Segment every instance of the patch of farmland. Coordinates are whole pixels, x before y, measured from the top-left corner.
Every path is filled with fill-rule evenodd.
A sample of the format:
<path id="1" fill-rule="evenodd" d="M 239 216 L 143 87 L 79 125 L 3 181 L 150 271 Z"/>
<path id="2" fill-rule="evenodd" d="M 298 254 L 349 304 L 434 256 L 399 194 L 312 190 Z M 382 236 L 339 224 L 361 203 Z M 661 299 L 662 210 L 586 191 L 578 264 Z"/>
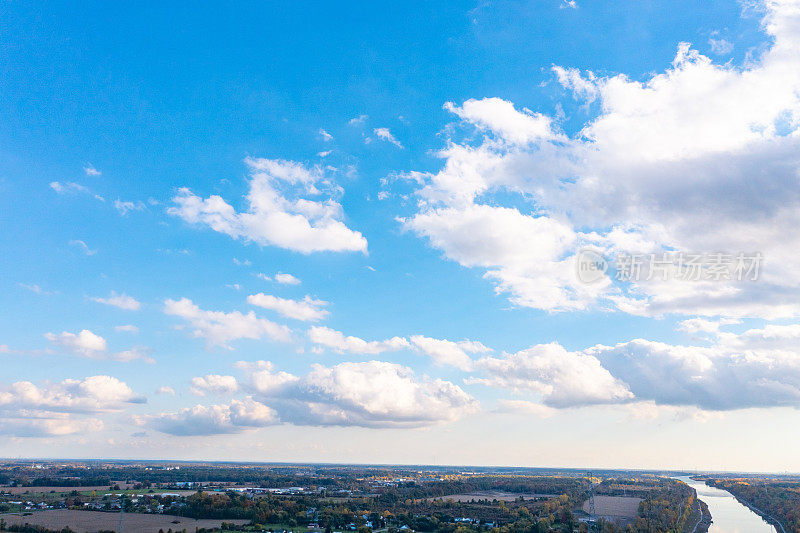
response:
<path id="1" fill-rule="evenodd" d="M 0 519 L 4 520 L 9 525 L 22 525 L 26 524 L 41 526 L 55 530 L 59 530 L 67 526 L 75 531 L 93 533 L 100 531 L 120 531 L 120 513 L 110 513 L 94 511 L 66 510 L 50 510 L 46 511 L 37 511 L 26 515 L 15 513 L 0 514 Z M 156 533 L 160 530 L 166 531 L 170 528 L 174 531 L 188 530 L 193 531 L 197 528 L 219 528 L 223 522 L 241 525 L 249 523 L 249 520 L 239 519 L 196 519 L 171 515 L 132 513 L 124 513 L 121 531 L 125 532 L 148 533 Z"/>
<path id="2" fill-rule="evenodd" d="M 596 495 L 594 499 L 595 513 L 597 516 L 626 518 L 636 518 L 638 514 L 639 503 L 643 500 L 641 498 L 618 496 L 610 496 Z M 583 510 L 588 514 L 590 510 L 590 500 L 586 500 L 583 505 Z"/>
<path id="3" fill-rule="evenodd" d="M 28 493 L 49 493 L 53 491 L 56 493 L 68 493 L 74 490 L 81 492 L 90 491 L 105 492 L 115 492 L 109 489 L 109 485 L 101 486 L 85 486 L 79 487 L 73 486 L 69 487 L 59 486 L 0 486 L 0 493 L 9 493 L 14 495 Z M 132 488 L 134 485 L 119 484 L 120 489 Z"/>

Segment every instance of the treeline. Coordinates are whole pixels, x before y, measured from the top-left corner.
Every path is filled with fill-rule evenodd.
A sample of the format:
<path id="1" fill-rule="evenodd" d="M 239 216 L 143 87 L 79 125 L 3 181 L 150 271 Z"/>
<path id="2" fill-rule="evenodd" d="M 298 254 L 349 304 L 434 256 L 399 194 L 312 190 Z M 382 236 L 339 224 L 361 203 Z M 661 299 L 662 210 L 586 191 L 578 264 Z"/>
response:
<path id="1" fill-rule="evenodd" d="M 480 491 L 500 491 L 514 493 L 554 494 L 552 495 L 568 494 L 572 496 L 585 492 L 588 488 L 588 481 L 581 477 L 566 477 L 476 476 L 465 479 L 427 483 L 408 482 L 394 487 L 388 487 L 381 489 L 379 499 L 384 502 L 388 503 L 399 500 L 426 498 L 445 498 L 449 495 L 462 494 Z"/>

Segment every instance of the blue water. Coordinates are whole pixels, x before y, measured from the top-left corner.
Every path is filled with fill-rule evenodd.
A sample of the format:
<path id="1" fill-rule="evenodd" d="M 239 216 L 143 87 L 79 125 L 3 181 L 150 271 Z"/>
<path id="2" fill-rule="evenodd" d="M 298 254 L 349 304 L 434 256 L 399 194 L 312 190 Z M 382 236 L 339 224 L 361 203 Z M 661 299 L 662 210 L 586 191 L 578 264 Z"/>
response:
<path id="1" fill-rule="evenodd" d="M 729 492 L 708 486 L 704 482 L 695 481 L 686 475 L 678 478 L 696 490 L 699 499 L 707 504 L 713 521 L 708 533 L 776 533 L 776 528 L 762 519 L 759 515 L 737 501 Z"/>

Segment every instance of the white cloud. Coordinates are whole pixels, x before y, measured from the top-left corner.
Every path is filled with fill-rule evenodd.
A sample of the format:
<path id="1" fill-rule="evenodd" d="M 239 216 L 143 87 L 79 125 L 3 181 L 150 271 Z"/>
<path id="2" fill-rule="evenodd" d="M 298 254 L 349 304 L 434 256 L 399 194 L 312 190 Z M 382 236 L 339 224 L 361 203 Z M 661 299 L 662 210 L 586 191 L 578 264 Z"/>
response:
<path id="1" fill-rule="evenodd" d="M 235 393 L 238 389 L 238 382 L 234 376 L 224 375 L 209 374 L 203 377 L 194 377 L 191 381 L 191 392 L 198 395 L 203 396 L 208 393 L 213 394 L 224 394 L 229 395 Z"/>
<path id="2" fill-rule="evenodd" d="M 322 137 L 325 142 L 331 141 L 334 137 L 332 135 L 322 128 L 320 128 L 319 131 L 320 136 Z"/>
<path id="3" fill-rule="evenodd" d="M 291 340 L 291 330 L 284 325 L 280 325 L 265 319 L 258 318 L 253 311 L 246 314 L 236 311 L 228 313 L 217 311 L 209 311 L 201 309 L 186 297 L 179 300 L 166 300 L 164 310 L 166 314 L 182 318 L 193 328 L 192 335 L 197 338 L 205 338 L 209 346 L 219 346 L 229 348 L 228 343 L 233 340 L 244 339 L 261 339 L 265 337 L 278 341 L 287 342 Z"/>
<path id="4" fill-rule="evenodd" d="M 242 371 L 246 374 L 247 386 L 255 393 L 267 396 L 274 396 L 278 395 L 289 386 L 297 381 L 298 377 L 283 371 L 275 371 L 274 363 L 267 361 L 260 361 L 252 362 L 239 361 L 234 366 Z"/>
<path id="5" fill-rule="evenodd" d="M 173 396 L 175 395 L 175 391 L 172 387 L 166 386 L 160 386 L 156 391 L 157 394 L 164 394 Z"/>
<path id="6" fill-rule="evenodd" d="M 707 41 L 713 53 L 719 55 L 728 55 L 733 51 L 734 47 L 733 43 L 725 39 L 719 39 L 711 38 Z"/>
<path id="7" fill-rule="evenodd" d="M 292 275 L 287 273 L 279 273 L 274 276 L 274 280 L 279 283 L 284 284 L 293 285 L 297 285 L 301 283 L 299 279 Z"/>
<path id="8" fill-rule="evenodd" d="M 46 333 L 45 338 L 55 345 L 65 348 L 79 356 L 92 359 L 111 360 L 122 362 L 130 362 L 136 360 L 141 360 L 147 363 L 155 362 L 149 355 L 150 349 L 143 347 L 137 347 L 113 353 L 108 351 L 107 343 L 105 339 L 87 329 L 83 329 L 77 334 L 65 331 L 59 334 Z"/>
<path id="9" fill-rule="evenodd" d="M 800 271 L 793 267 L 799 242 L 794 230 L 800 222 L 800 155 L 800 34 L 795 0 L 767 1 L 764 27 L 773 44 L 743 65 L 717 64 L 682 42 L 672 63 L 662 72 L 639 82 L 622 74 L 604 77 L 556 66 L 558 81 L 586 101 L 598 101 L 580 133 L 567 137 L 549 118 L 495 98 L 466 101 L 461 107 L 450 104 L 446 107 L 483 133 L 479 142 L 451 142 L 439 153 L 445 162 L 439 173 L 414 175 L 425 183 L 417 192 L 420 212 L 402 220 L 405 226 L 426 237 L 450 259 L 481 268 L 515 304 L 550 310 L 584 309 L 594 305 L 645 315 L 670 314 L 779 317 L 799 314 Z M 649 242 L 653 251 L 762 252 L 765 259 L 759 282 L 746 283 L 727 281 L 702 284 L 642 282 L 606 285 L 588 290 L 571 279 L 570 256 L 589 243 L 608 253 L 623 251 L 621 237 L 627 242 Z M 495 257 L 497 242 L 508 243 L 509 253 Z M 558 227 L 562 239 L 552 239 L 544 226 Z M 542 248 L 530 248 L 534 236 L 545 242 Z M 521 239 L 516 247 L 509 236 L 516 231 Z M 479 217 L 486 224 L 468 224 Z"/>
<path id="10" fill-rule="evenodd" d="M 137 326 L 128 324 L 129 325 L 124 325 L 116 326 L 114 327 L 115 331 L 122 332 L 134 333 L 135 334 L 139 332 L 139 328 Z"/>
<path id="11" fill-rule="evenodd" d="M 405 226 L 420 235 L 428 237 L 432 246 L 442 250 L 446 257 L 466 267 L 479 267 L 487 269 L 483 277 L 494 282 L 497 293 L 509 293 L 511 301 L 517 305 L 556 310 L 582 309 L 606 291 L 610 282 L 606 281 L 593 284 L 582 284 L 575 275 L 573 250 L 589 240 L 576 232 L 567 224 L 549 217 L 524 215 L 515 208 L 507 208 L 484 205 L 471 205 L 463 207 L 442 208 L 426 210 L 405 221 Z"/>
<path id="12" fill-rule="evenodd" d="M 468 378 L 466 382 L 472 384 L 480 384 L 539 394 L 546 405 L 552 407 L 566 407 L 577 405 L 604 403 L 615 403 L 632 399 L 634 396 L 625 384 L 605 369 L 595 357 L 577 352 L 569 352 L 556 343 L 538 345 L 512 354 L 505 354 L 501 357 L 483 357 L 474 364 L 485 376 Z"/>
<path id="13" fill-rule="evenodd" d="M 541 345 L 500 357 L 484 357 L 475 362 L 477 375 L 466 380 L 469 384 L 481 384 L 536 395 L 546 407 L 563 408 L 599 404 L 636 404 L 634 417 L 645 416 L 650 404 L 654 408 L 671 407 L 665 411 L 675 416 L 706 417 L 710 411 L 787 406 L 800 408 L 800 324 L 771 325 L 738 333 L 722 332 L 714 329 L 717 325 L 700 324 L 711 337 L 709 346 L 676 345 L 639 339 L 608 346 L 598 345 L 578 352 L 569 352 L 556 343 Z"/>
<path id="14" fill-rule="evenodd" d="M 37 284 L 31 284 L 19 283 L 18 285 L 23 288 L 40 295 L 44 295 L 49 296 L 57 293 L 54 291 L 47 291 Z"/>
<path id="15" fill-rule="evenodd" d="M 21 412 L 25 410 L 46 413 L 50 412 L 65 413 L 97 413 L 123 410 L 127 404 L 142 403 L 146 400 L 134 394 L 127 384 L 111 376 L 98 375 L 79 380 L 67 379 L 57 383 L 47 383 L 42 386 L 38 386 L 28 381 L 15 382 L 9 385 L 0 385 L 0 415 L 5 416 L 10 412 Z"/>
<path id="16" fill-rule="evenodd" d="M 247 158 L 245 162 L 250 170 L 249 191 L 247 197 L 248 211 L 238 212 L 220 196 L 215 195 L 205 199 L 195 195 L 188 188 L 182 188 L 172 200 L 177 206 L 168 209 L 169 213 L 191 223 L 206 225 L 215 231 L 264 246 L 275 246 L 304 253 L 327 251 L 343 252 L 354 251 L 367 253 L 367 242 L 360 232 L 351 230 L 342 222 L 343 214 L 341 205 L 331 197 L 341 190 L 325 177 L 322 169 L 317 167 L 307 168 L 299 163 L 289 161 Z M 329 198 L 322 200 L 312 200 L 307 197 L 321 196 L 326 188 Z"/>
<path id="17" fill-rule="evenodd" d="M 405 339 L 400 337 L 395 337 L 381 341 L 366 341 L 360 338 L 352 336 L 346 336 L 341 332 L 322 326 L 314 326 L 308 330 L 308 337 L 315 344 L 329 348 L 341 353 L 351 353 L 375 355 L 388 351 L 396 351 L 410 346 L 409 342 Z"/>
<path id="18" fill-rule="evenodd" d="M 399 148 L 403 148 L 402 144 L 395 138 L 388 128 L 374 128 L 374 134 L 381 139 L 395 145 Z"/>
<path id="19" fill-rule="evenodd" d="M 140 201 L 135 202 L 129 201 L 122 201 L 118 199 L 114 202 L 115 209 L 123 216 L 127 216 L 130 212 L 135 211 L 143 211 L 146 207 L 144 203 Z"/>
<path id="20" fill-rule="evenodd" d="M 318 345 L 317 351 L 323 347 L 332 349 L 340 353 L 347 353 L 367 355 L 375 355 L 386 352 L 407 349 L 413 349 L 429 357 L 438 366 L 449 365 L 465 371 L 471 371 L 474 364 L 469 354 L 483 354 L 491 352 L 490 348 L 477 341 L 463 340 L 457 342 L 418 335 L 413 335 L 408 339 L 397 336 L 380 341 L 369 341 L 353 336 L 346 336 L 341 332 L 322 326 L 314 326 L 308 330 L 308 336 L 312 343 Z"/>
<path id="21" fill-rule="evenodd" d="M 85 255 L 90 256 L 97 254 L 97 250 L 91 249 L 84 241 L 80 240 L 70 240 L 69 244 L 76 247 L 82 251 Z"/>
<path id="22" fill-rule="evenodd" d="M 718 332 L 720 327 L 740 323 L 741 321 L 737 319 L 724 319 L 712 320 L 700 318 L 692 318 L 680 322 L 677 328 L 690 334 L 705 333 L 714 333 Z"/>
<path id="23" fill-rule="evenodd" d="M 233 400 L 230 404 L 206 406 L 200 405 L 183 409 L 175 413 L 165 413 L 160 415 L 143 418 L 141 422 L 148 427 L 169 434 L 179 436 L 199 436 L 235 433 L 247 428 L 254 428 L 272 425 L 277 422 L 274 410 L 250 398 L 243 400 Z"/>
<path id="24" fill-rule="evenodd" d="M 86 329 L 85 329 L 76 334 L 64 331 L 60 334 L 48 333 L 44 336 L 52 343 L 70 350 L 80 355 L 87 357 L 94 357 L 103 354 L 107 351 L 107 344 L 104 338 Z"/>
<path id="25" fill-rule="evenodd" d="M 247 300 L 249 304 L 276 311 L 285 317 L 303 321 L 317 321 L 323 319 L 329 315 L 328 311 L 322 308 L 329 303 L 321 300 L 314 299 L 307 295 L 301 300 L 294 300 L 281 298 L 271 295 L 260 293 L 248 296 Z"/>
<path id="26" fill-rule="evenodd" d="M 257 277 L 266 281 L 275 282 L 282 284 L 291 285 L 297 285 L 301 284 L 301 280 L 290 274 L 278 272 L 278 273 L 271 277 L 263 273 L 256 274 Z"/>
<path id="27" fill-rule="evenodd" d="M 68 182 L 64 183 L 56 181 L 54 181 L 49 184 L 51 189 L 59 194 L 80 193 L 88 193 L 90 192 L 88 188 L 82 185 L 72 182 Z"/>
<path id="28" fill-rule="evenodd" d="M 45 437 L 54 437 L 77 434 L 83 434 L 100 431 L 103 427 L 102 421 L 95 418 L 77 419 L 68 415 L 58 414 L 53 414 L 46 418 L 32 418 L 27 414 L 21 417 L 0 417 L 0 435 L 7 435 L 32 438 Z"/>
<path id="29" fill-rule="evenodd" d="M 351 125 L 355 126 L 360 125 L 364 123 L 369 119 L 368 115 L 363 114 L 349 120 L 348 124 Z"/>
<path id="30" fill-rule="evenodd" d="M 439 366 L 447 365 L 455 367 L 465 371 L 472 371 L 473 363 L 469 353 L 485 353 L 491 350 L 479 342 L 471 341 L 465 341 L 455 342 L 443 339 L 436 339 L 419 335 L 410 336 L 410 340 L 414 347 L 428 356 Z"/>
<path id="31" fill-rule="evenodd" d="M 419 378 L 407 367 L 380 361 L 370 361 L 358 363 L 346 362 L 330 367 L 315 364 L 307 375 L 298 377 L 288 375 L 269 379 L 272 368 L 271 364 L 239 365 L 243 370 L 257 373 L 258 377 L 250 381 L 269 385 L 254 390 L 254 397 L 272 406 L 278 413 L 281 421 L 301 425 L 331 425 L 377 427 L 417 427 L 455 420 L 476 411 L 479 407 L 476 401 L 456 385 L 439 379 Z"/>
<path id="32" fill-rule="evenodd" d="M 141 305 L 136 299 L 123 293 L 121 294 L 111 291 L 109 298 L 94 297 L 90 300 L 100 303 L 113 306 L 125 310 L 130 310 L 135 311 L 140 309 Z"/>
<path id="33" fill-rule="evenodd" d="M 84 167 L 85 174 L 88 176 L 100 176 L 101 172 L 95 168 L 90 164 L 88 166 Z"/>
<path id="34" fill-rule="evenodd" d="M 526 109 L 521 112 L 516 110 L 512 104 L 499 98 L 486 98 L 479 100 L 471 99 L 466 101 L 459 107 L 450 102 L 444 105 L 445 109 L 455 114 L 465 121 L 478 127 L 484 131 L 495 134 L 499 141 L 523 145 L 538 141 L 555 139 L 560 137 L 553 132 L 551 119 L 539 113 L 534 113 Z"/>

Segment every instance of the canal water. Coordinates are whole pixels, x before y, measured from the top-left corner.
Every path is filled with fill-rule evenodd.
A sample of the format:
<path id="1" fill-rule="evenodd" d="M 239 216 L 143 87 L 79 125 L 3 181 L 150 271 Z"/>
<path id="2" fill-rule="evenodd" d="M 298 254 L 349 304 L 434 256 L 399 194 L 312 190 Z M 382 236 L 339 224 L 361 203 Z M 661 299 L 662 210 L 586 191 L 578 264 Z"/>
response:
<path id="1" fill-rule="evenodd" d="M 682 476 L 676 478 L 686 483 L 697 491 L 698 498 L 707 504 L 713 521 L 708 533 L 776 533 L 776 528 L 762 519 L 759 515 L 752 511 L 746 506 L 738 502 L 729 492 L 708 486 L 702 482 L 693 480 L 688 476 Z"/>

